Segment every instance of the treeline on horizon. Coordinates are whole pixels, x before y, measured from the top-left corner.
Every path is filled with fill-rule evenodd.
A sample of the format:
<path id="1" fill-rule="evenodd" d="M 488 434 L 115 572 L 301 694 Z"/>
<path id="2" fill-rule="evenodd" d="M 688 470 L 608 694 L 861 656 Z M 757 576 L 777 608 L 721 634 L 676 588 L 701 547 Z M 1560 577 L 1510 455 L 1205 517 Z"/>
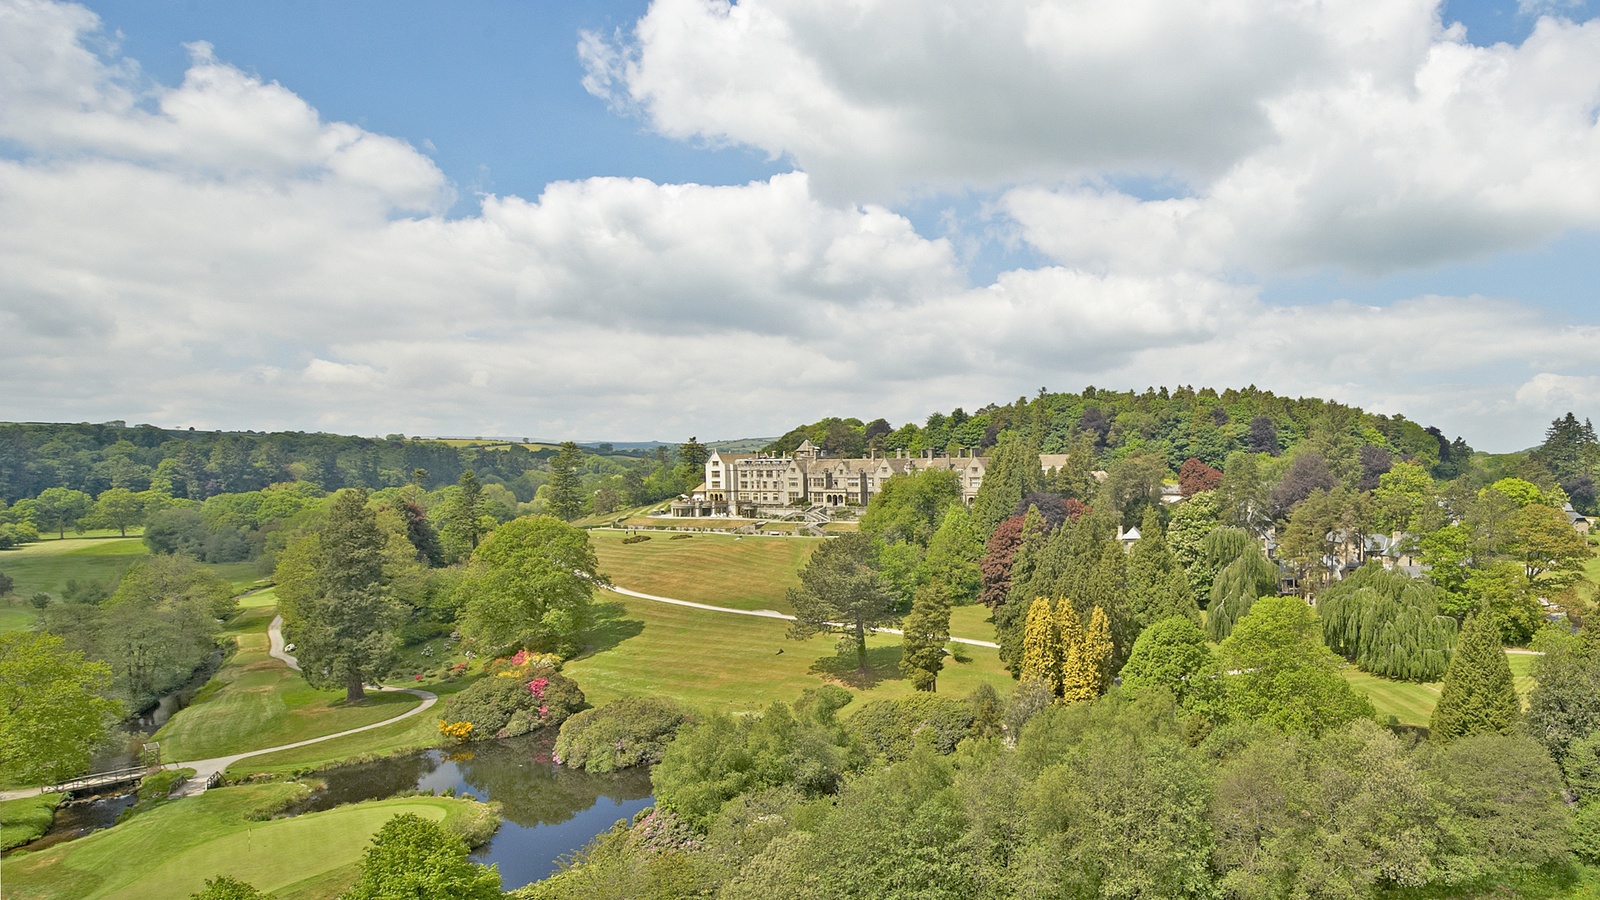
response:
<path id="1" fill-rule="evenodd" d="M 1070 453 L 1090 449 L 1104 463 L 1135 454 L 1161 454 L 1175 473 L 1189 457 L 1220 469 L 1234 452 L 1285 454 L 1310 440 L 1336 470 L 1352 470 L 1360 464 L 1361 447 L 1369 445 L 1428 468 L 1435 478 L 1445 481 L 1458 476 L 1474 450 L 1459 436 L 1449 440 L 1437 427 L 1426 427 L 1399 415 L 1382 415 L 1318 398 L 1286 398 L 1253 386 L 1222 390 L 1181 386 L 1121 392 L 1088 386 L 1081 393 L 1043 391 L 1005 405 L 990 404 L 970 413 L 960 408 L 931 414 L 921 426 L 911 422 L 896 429 L 882 417 L 866 423 L 854 418 L 828 418 L 793 429 L 766 447 L 767 452 L 788 453 L 806 439 L 833 456 L 856 457 L 869 451 L 950 454 L 970 450 L 982 453 L 996 446 L 1006 432 L 1020 434 L 1044 454 Z"/>
<path id="2" fill-rule="evenodd" d="M 1044 392 L 1006 404 L 931 413 L 922 424 L 830 417 L 794 428 L 763 449 L 786 454 L 808 439 L 835 458 L 880 453 L 990 453 L 1007 433 L 1043 453 L 1073 453 L 1103 469 L 1130 457 L 1159 458 L 1173 475 L 1191 458 L 1221 471 L 1235 453 L 1292 457 L 1309 448 L 1326 460 L 1333 477 L 1353 488 L 1374 481 L 1394 460 L 1419 465 L 1440 483 L 1456 479 L 1469 469 L 1475 452 L 1460 436 L 1450 439 L 1438 428 L 1317 398 L 1286 398 L 1255 387 L 1222 390 L 1184 386 L 1119 392 L 1089 386 L 1077 393 Z M 392 435 L 383 439 L 318 433 L 193 431 L 111 422 L 100 424 L 0 423 L 0 505 L 33 498 L 54 487 L 98 497 L 111 488 L 155 492 L 184 501 L 259 490 L 275 483 L 304 482 L 330 492 L 349 486 L 378 490 L 412 484 L 431 492 L 457 483 L 468 470 L 487 488 L 505 488 L 504 500 L 543 508 L 539 492 L 548 482 L 555 447 L 509 443 L 462 444 Z M 693 437 L 683 445 L 619 451 L 604 443 L 578 448 L 584 515 L 654 504 L 694 489 L 708 448 Z M 1560 458 L 1538 454 L 1512 454 L 1494 461 L 1495 473 L 1562 489 L 1580 513 L 1599 514 L 1594 479 L 1600 460 L 1581 448 Z M 1567 414 L 1563 446 L 1596 447 L 1592 428 Z"/>

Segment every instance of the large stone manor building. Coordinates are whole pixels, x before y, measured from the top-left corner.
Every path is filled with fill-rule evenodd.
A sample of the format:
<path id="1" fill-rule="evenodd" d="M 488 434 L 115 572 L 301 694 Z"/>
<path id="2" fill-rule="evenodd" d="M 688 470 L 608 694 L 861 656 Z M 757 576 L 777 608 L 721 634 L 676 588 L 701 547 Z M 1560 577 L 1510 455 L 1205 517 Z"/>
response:
<path id="1" fill-rule="evenodd" d="M 671 506 L 673 517 L 726 516 L 756 518 L 771 516 L 800 507 L 863 508 L 893 475 L 940 469 L 954 472 L 959 477 L 964 501 L 970 505 L 981 486 L 989 458 L 973 455 L 939 456 L 928 453 L 914 457 L 902 451 L 893 456 L 880 456 L 875 452 L 865 458 L 832 458 L 806 440 L 790 455 L 712 453 L 705 464 L 705 482 Z M 1065 465 L 1066 454 L 1044 454 L 1040 456 L 1041 468 L 1047 471 Z"/>

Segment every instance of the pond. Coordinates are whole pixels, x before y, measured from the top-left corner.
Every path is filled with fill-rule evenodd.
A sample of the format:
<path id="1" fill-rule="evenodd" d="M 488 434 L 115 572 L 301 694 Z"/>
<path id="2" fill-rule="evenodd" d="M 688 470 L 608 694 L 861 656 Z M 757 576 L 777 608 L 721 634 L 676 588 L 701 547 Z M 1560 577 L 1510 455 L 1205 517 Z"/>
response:
<path id="1" fill-rule="evenodd" d="M 378 799 L 413 790 L 468 795 L 502 805 L 502 824 L 491 841 L 474 852 L 473 860 L 499 866 L 503 887 L 509 891 L 553 874 L 561 857 L 580 849 L 620 819 L 629 819 L 653 803 L 649 771 L 641 768 L 600 776 L 553 764 L 554 729 L 515 738 L 467 745 L 453 751 L 430 750 L 332 769 L 317 775 L 328 787 L 288 812 L 293 815 L 365 800 Z"/>
<path id="2" fill-rule="evenodd" d="M 619 820 L 627 820 L 653 804 L 649 771 L 641 767 L 603 776 L 554 765 L 552 755 L 556 732 L 552 729 L 516 738 L 469 745 L 453 750 L 428 750 L 333 768 L 317 775 L 328 786 L 283 813 L 290 816 L 415 791 L 467 795 L 501 804 L 502 823 L 490 842 L 472 852 L 474 861 L 497 865 L 506 891 L 552 875 L 561 858 L 580 849 Z M 25 847 L 30 852 L 110 826 L 137 799 L 130 793 L 84 799 L 60 808 L 47 835 Z"/>

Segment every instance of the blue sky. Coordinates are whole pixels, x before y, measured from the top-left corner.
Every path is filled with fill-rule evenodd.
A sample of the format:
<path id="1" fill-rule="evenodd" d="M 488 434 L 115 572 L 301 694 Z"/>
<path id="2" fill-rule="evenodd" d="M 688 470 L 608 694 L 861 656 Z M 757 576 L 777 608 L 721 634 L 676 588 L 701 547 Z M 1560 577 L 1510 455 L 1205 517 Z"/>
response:
<path id="1" fill-rule="evenodd" d="M 33 349 L 0 365 L 0 419 L 123 419 L 205 427 L 289 427 L 372 433 L 496 433 L 620 440 L 768 434 L 829 413 L 904 420 L 1051 387 L 1252 384 L 1403 413 L 1495 450 L 1529 445 L 1553 415 L 1600 401 L 1595 285 L 1600 283 L 1600 30 L 1590 3 L 1370 1 L 1332 10 L 1241 0 L 1222 18 L 1196 3 L 998 2 L 980 18 L 961 2 L 781 0 L 572 3 L 0 2 L 0 145 L 9 149 L 0 184 L 0 319 Z"/>
<path id="2" fill-rule="evenodd" d="M 507 2 L 443 4 L 424 2 L 310 2 L 234 3 L 153 1 L 149 2 L 89 2 L 109 30 L 122 34 L 122 49 L 162 82 L 179 82 L 190 61 L 183 45 L 200 39 L 212 43 L 221 59 L 289 87 L 330 119 L 346 121 L 423 146 L 451 180 L 469 189 L 533 197 L 549 182 L 600 176 L 638 176 L 662 182 L 745 183 L 790 168 L 747 148 L 714 149 L 657 136 L 636 120 L 618 115 L 582 87 L 583 70 L 576 48 L 580 30 L 608 33 L 630 26 L 649 6 L 643 2 Z M 472 196 L 465 194 L 459 207 L 470 213 Z"/>

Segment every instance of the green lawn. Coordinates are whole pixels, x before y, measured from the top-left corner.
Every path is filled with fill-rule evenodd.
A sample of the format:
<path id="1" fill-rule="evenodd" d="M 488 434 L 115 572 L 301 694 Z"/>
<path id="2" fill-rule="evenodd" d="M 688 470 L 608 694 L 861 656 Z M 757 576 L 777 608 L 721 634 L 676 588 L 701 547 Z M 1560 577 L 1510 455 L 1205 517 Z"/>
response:
<path id="1" fill-rule="evenodd" d="M 242 595 L 238 598 L 238 605 L 241 610 L 263 607 L 276 607 L 277 601 L 275 586 L 257 590 L 250 593 Z"/>
<path id="2" fill-rule="evenodd" d="M 859 695 L 857 701 L 906 696 L 912 687 L 898 672 L 899 638 L 888 634 L 869 639 L 872 673 L 864 680 L 853 675 L 854 660 L 835 657 L 833 636 L 816 636 L 804 643 L 787 639 L 788 622 L 677 607 L 605 593 L 601 599 L 617 613 L 600 631 L 597 650 L 568 663 L 563 672 L 577 680 L 592 703 L 604 703 L 619 696 L 660 694 L 706 710 L 757 710 L 776 700 L 791 700 L 806 688 L 828 682 L 841 683 Z M 1000 665 L 995 651 L 967 646 L 968 663 L 949 660 L 939 680 L 939 691 L 960 697 L 984 681 L 1006 693 L 1013 681 Z"/>
<path id="3" fill-rule="evenodd" d="M 114 583 L 147 551 L 140 538 L 101 537 L 43 541 L 0 552 L 0 569 L 14 580 L 16 599 L 22 601 L 38 592 L 46 592 L 59 597 L 68 579 Z"/>
<path id="4" fill-rule="evenodd" d="M 1366 673 L 1352 666 L 1347 666 L 1341 672 L 1352 686 L 1365 693 L 1373 703 L 1380 721 L 1386 721 L 1393 715 L 1400 724 L 1426 726 L 1440 694 L 1441 683 L 1424 683 L 1395 681 Z M 1508 653 L 1507 657 L 1517 691 L 1525 700 L 1533 685 L 1533 677 L 1529 674 L 1535 655 L 1526 653 Z"/>
<path id="5" fill-rule="evenodd" d="M 268 581 L 269 572 L 263 572 L 261 560 L 213 564 L 207 566 L 229 582 L 238 594 L 263 585 Z"/>
<path id="6" fill-rule="evenodd" d="M 0 802 L 0 849 L 10 849 L 41 837 L 48 829 L 53 819 L 55 809 L 64 798 L 63 794 L 45 794 L 29 798 Z"/>
<path id="7" fill-rule="evenodd" d="M 435 747 L 441 743 L 437 725 L 442 705 L 437 705 L 433 709 L 393 725 L 303 747 L 249 758 L 233 765 L 228 771 L 230 777 L 259 773 L 288 774 L 318 770 L 351 760 L 385 756 L 407 751 Z M 421 682 L 415 686 L 440 695 L 442 704 L 447 695 L 463 689 L 472 682 L 465 679 L 451 683 Z"/>
<path id="8" fill-rule="evenodd" d="M 470 801 L 422 796 L 368 802 L 286 819 L 250 821 L 250 813 L 279 805 L 303 789 L 293 784 L 274 783 L 216 789 L 194 798 L 161 806 L 109 829 L 33 854 L 25 854 L 6 860 L 5 880 L 7 900 L 99 900 L 164 900 L 186 897 L 203 887 L 204 879 L 225 873 L 280 897 L 330 898 L 354 880 L 358 861 L 373 833 L 392 816 L 408 812 L 456 826 L 486 814 L 487 807 Z"/>
<path id="9" fill-rule="evenodd" d="M 257 606 L 244 609 L 230 622 L 227 631 L 237 641 L 238 650 L 205 687 L 193 705 L 179 712 L 156 735 L 165 761 L 186 761 L 221 756 L 289 743 L 378 722 L 396 716 L 420 702 L 412 695 L 371 693 L 366 703 L 347 707 L 342 703 L 344 692 L 315 690 L 283 663 L 268 656 L 267 626 L 275 614 L 275 606 Z"/>
<path id="10" fill-rule="evenodd" d="M 971 605 L 954 607 L 951 611 L 950 632 L 952 636 L 993 642 L 996 638 L 994 625 L 991 616 L 993 611 L 980 603 Z"/>
<path id="11" fill-rule="evenodd" d="M 652 594 L 741 609 L 768 609 L 791 612 L 784 594 L 799 584 L 798 573 L 823 539 L 699 534 L 648 533 L 652 540 L 624 545 L 625 532 L 596 529 L 589 534 L 600 563 L 600 571 L 621 587 Z"/>

